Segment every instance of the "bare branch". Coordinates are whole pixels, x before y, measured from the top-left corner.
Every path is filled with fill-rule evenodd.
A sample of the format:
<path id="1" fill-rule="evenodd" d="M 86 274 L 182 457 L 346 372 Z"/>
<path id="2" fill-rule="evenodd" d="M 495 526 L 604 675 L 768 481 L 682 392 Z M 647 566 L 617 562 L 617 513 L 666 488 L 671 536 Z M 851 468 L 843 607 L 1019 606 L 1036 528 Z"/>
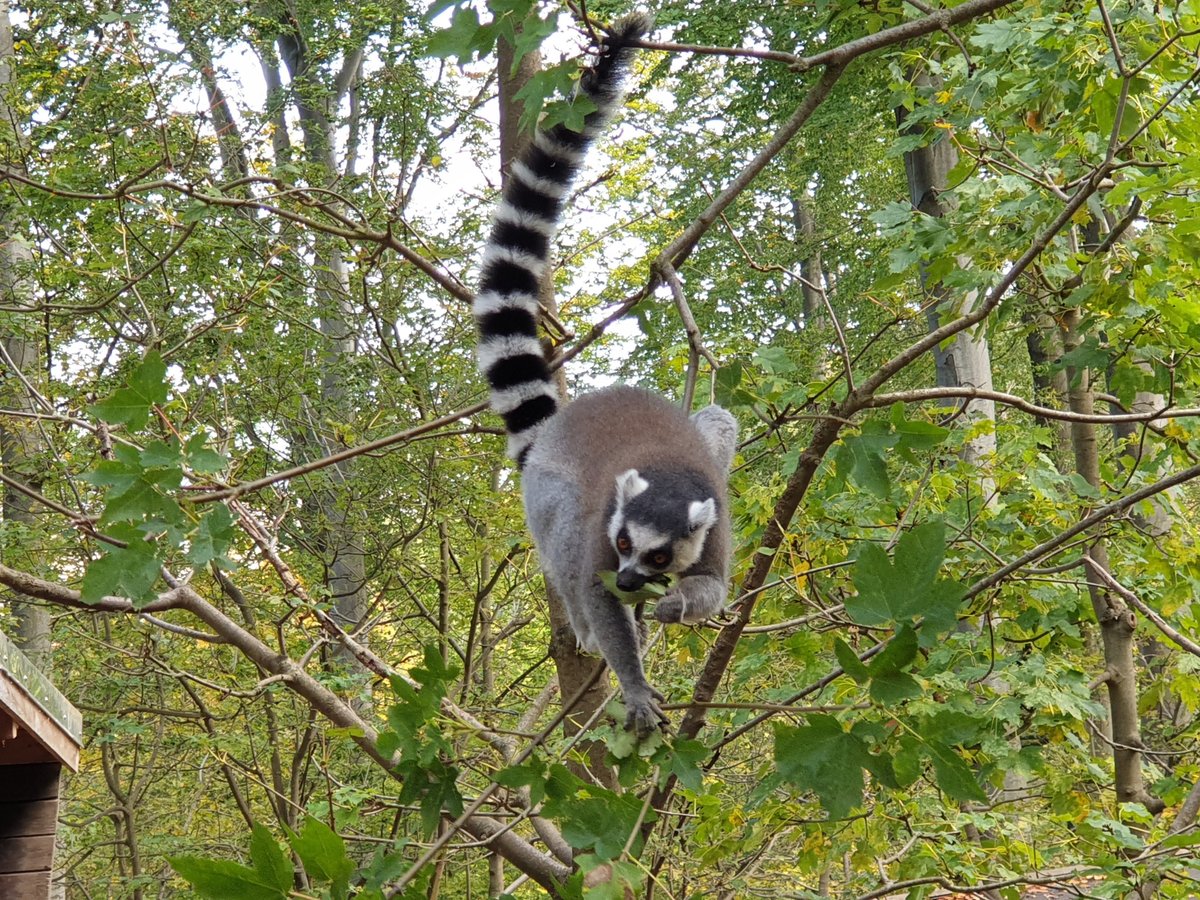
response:
<path id="1" fill-rule="evenodd" d="M 917 403 L 941 399 L 959 399 L 963 400 L 984 399 L 1012 407 L 1041 417 L 1066 421 L 1100 424 L 1133 423 L 1151 422 L 1163 419 L 1200 417 L 1200 408 L 1185 408 L 1173 409 L 1167 407 L 1142 413 L 1104 414 L 1087 414 L 1037 405 L 1018 395 L 963 386 L 965 387 L 941 387 L 901 391 L 877 395 L 863 402 L 863 408 L 887 407 L 897 402 L 908 403 Z"/>
<path id="2" fill-rule="evenodd" d="M 690 411 L 694 394 L 696 379 L 698 372 L 698 357 L 703 356 L 714 370 L 720 368 L 717 360 L 703 344 L 701 335 L 685 296 L 682 283 L 676 271 L 671 265 L 659 258 L 659 274 L 669 287 L 687 335 L 691 356 L 682 406 L 685 411 Z"/>
<path id="3" fill-rule="evenodd" d="M 1124 600 L 1140 612 L 1172 642 L 1185 651 L 1194 655 L 1200 657 L 1200 645 L 1168 624 L 1160 615 L 1146 604 L 1134 593 L 1122 585 L 1103 567 L 1086 555 L 1083 560 L 1089 570 Z"/>

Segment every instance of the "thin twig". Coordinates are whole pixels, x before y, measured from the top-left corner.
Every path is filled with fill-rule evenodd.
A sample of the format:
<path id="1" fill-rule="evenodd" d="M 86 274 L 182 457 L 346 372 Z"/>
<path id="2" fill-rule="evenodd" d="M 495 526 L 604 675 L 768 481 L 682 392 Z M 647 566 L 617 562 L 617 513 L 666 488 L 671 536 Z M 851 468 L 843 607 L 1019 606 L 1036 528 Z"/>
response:
<path id="1" fill-rule="evenodd" d="M 968 77 L 974 74 L 975 68 L 974 62 L 964 43 L 949 27 L 941 27 L 942 32 L 954 43 L 962 55 L 967 65 Z M 937 11 L 920 0 L 903 0 L 908 4 L 926 15 L 932 15 Z"/>
<path id="2" fill-rule="evenodd" d="M 1076 535 L 1155 495 L 1200 476 L 1200 465 L 1194 465 L 1096 509 L 1069 528 L 1035 547 L 1018 558 L 968 587 L 962 599 L 967 600 L 1006 581 L 1010 575 L 1029 564 L 1049 555 Z"/>

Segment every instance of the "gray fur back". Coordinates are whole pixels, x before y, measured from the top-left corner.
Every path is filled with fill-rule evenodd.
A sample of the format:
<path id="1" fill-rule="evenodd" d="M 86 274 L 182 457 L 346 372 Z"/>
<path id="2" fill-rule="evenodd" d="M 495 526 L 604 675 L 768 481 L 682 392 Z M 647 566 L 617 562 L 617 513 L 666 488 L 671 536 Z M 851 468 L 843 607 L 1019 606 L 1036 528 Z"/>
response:
<path id="1" fill-rule="evenodd" d="M 713 448 L 721 449 L 720 441 L 710 435 L 714 421 L 722 423 L 721 434 L 732 434 L 728 458 L 732 459 L 732 445 L 736 438 L 736 424 L 728 412 L 714 406 L 689 417 L 676 405 L 647 390 L 629 386 L 616 386 L 589 393 L 562 408 L 545 426 L 526 461 L 526 472 L 536 467 L 552 470 L 578 482 L 601 512 L 608 501 L 616 475 L 631 468 L 693 469 L 706 475 L 715 486 L 723 486 L 727 479 L 728 463 Z"/>

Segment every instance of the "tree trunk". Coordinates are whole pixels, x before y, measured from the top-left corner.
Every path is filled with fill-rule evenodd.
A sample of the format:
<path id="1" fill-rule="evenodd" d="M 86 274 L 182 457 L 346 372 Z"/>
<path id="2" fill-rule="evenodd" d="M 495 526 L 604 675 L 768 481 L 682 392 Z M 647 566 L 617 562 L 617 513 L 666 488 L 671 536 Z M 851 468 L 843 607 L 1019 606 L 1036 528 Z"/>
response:
<path id="1" fill-rule="evenodd" d="M 1084 573 L 1088 580 L 1089 597 L 1100 629 L 1105 667 L 1103 679 L 1107 688 L 1111 728 L 1111 750 L 1114 762 L 1116 796 L 1119 803 L 1141 803 L 1154 814 L 1165 809 L 1164 802 L 1149 793 L 1143 780 L 1137 674 L 1134 656 L 1136 619 L 1122 599 L 1107 588 L 1096 570 L 1108 573 L 1110 569 L 1105 539 L 1097 537 L 1087 552 Z M 1076 470 L 1093 488 L 1102 489 L 1096 426 L 1088 422 L 1071 422 Z M 1090 371 L 1086 368 L 1067 372 L 1071 384 L 1070 405 L 1073 412 L 1089 415 L 1094 413 L 1094 397 Z M 1082 343 L 1079 311 L 1073 308 L 1064 315 L 1064 347 L 1070 352 Z"/>
<path id="2" fill-rule="evenodd" d="M 39 424 L 31 415 L 39 411 L 33 385 L 40 381 L 41 360 L 36 333 L 40 330 L 31 285 L 23 275 L 33 258 L 16 203 L 0 203 L 0 303 L 8 307 L 30 309 L 29 313 L 12 319 L 30 327 L 27 332 L 0 335 L 0 373 L 0 406 L 27 415 L 0 418 L 0 455 L 5 473 L 37 490 L 41 488 L 41 464 L 38 458 L 44 448 Z M 16 626 L 13 638 L 38 668 L 48 672 L 51 663 L 50 616 L 44 605 L 12 601 Z M 0 0 L 0 128 L 11 131 L 12 145 L 21 147 L 24 137 L 16 132 L 16 116 L 8 100 L 14 75 L 11 67 L 14 54 L 13 36 L 8 0 Z M 32 499 L 7 486 L 3 489 L 2 512 L 4 528 L 15 530 L 35 524 Z M 20 566 L 8 539 L 0 543 L 0 561 Z"/>
<path id="3" fill-rule="evenodd" d="M 797 243 L 801 252 L 800 258 L 801 290 L 803 320 L 806 327 L 820 329 L 826 325 L 824 304 L 821 295 L 824 288 L 824 271 L 820 247 L 816 239 L 816 224 L 810 210 L 811 197 L 806 196 L 792 198 L 793 221 Z"/>
<path id="4" fill-rule="evenodd" d="M 943 218 L 952 208 L 942 195 L 949 185 L 949 174 L 958 161 L 957 151 L 945 132 L 940 132 L 933 141 L 905 153 L 904 162 L 911 203 L 918 211 L 935 218 Z M 958 333 L 948 344 L 933 347 L 937 386 L 942 387 L 971 387 L 988 391 L 993 389 L 990 351 L 985 336 L 967 330 Z M 962 411 L 968 428 L 984 422 L 986 426 L 975 431 L 962 446 L 961 458 L 980 472 L 977 484 L 984 504 L 994 503 L 995 483 L 987 472 L 996 448 L 994 400 L 972 399 L 963 404 Z M 934 331 L 941 326 L 944 308 L 949 319 L 970 313 L 978 300 L 978 293 L 973 290 L 958 298 L 942 283 L 930 284 L 926 265 L 919 270 L 924 295 L 928 329 Z M 921 87 L 935 87 L 938 83 L 923 69 L 915 73 L 914 82 Z M 1023 783 L 1011 775 L 1005 779 L 1005 791 L 1017 792 L 1023 789 Z M 897 123 L 902 132 L 910 131 L 906 124 L 907 110 L 901 106 L 896 109 Z M 980 844 L 978 830 L 969 826 L 964 830 L 967 841 Z M 977 622 L 963 622 L 960 628 L 978 630 Z"/>
<path id="5" fill-rule="evenodd" d="M 807 195 L 792 198 L 793 222 L 797 247 L 800 257 L 800 283 L 803 323 L 813 356 L 813 378 L 822 381 L 830 378 L 832 360 L 829 350 L 831 326 L 826 308 L 827 290 L 827 278 L 817 235 L 816 223 L 811 211 L 812 197 Z"/>
<path id="6" fill-rule="evenodd" d="M 218 82 L 209 36 L 190 26 L 194 19 L 190 10 L 180 12 L 172 1 L 169 11 L 171 23 L 184 46 L 205 91 L 209 106 L 208 111 L 211 117 L 218 144 L 223 178 L 230 182 L 247 178 L 250 173 L 250 166 L 243 141 L 227 97 Z M 245 188 L 241 187 L 237 194 L 245 196 Z"/>
<path id="7" fill-rule="evenodd" d="M 1046 313 L 1026 314 L 1029 330 L 1026 336 L 1026 345 L 1030 360 L 1035 399 L 1038 403 L 1057 409 L 1066 409 L 1069 404 L 1069 388 L 1066 371 L 1057 365 L 1063 353 L 1061 333 L 1056 322 Z M 1072 453 L 1072 436 L 1070 423 L 1060 419 L 1048 419 L 1037 417 L 1038 426 L 1049 429 L 1053 436 L 1053 443 L 1049 450 L 1057 468 L 1062 472 L 1068 472 Z"/>
<path id="8" fill-rule="evenodd" d="M 328 564 L 325 586 L 334 605 L 334 618 L 347 633 L 357 630 L 367 610 L 366 562 L 360 504 L 356 502 L 353 489 L 356 460 L 349 459 L 328 467 L 330 486 L 318 492 L 319 542 Z M 321 405 L 319 421 L 350 422 L 354 416 L 347 406 L 344 376 L 357 351 L 349 279 L 339 239 L 319 233 L 313 240 L 315 283 L 314 296 L 321 334 L 325 339 L 317 361 L 321 371 L 320 389 Z M 332 186 L 339 178 L 335 154 L 336 132 L 329 114 L 352 88 L 361 58 L 361 49 L 347 52 L 340 71 L 329 85 L 315 83 L 316 67 L 299 24 L 285 14 L 278 42 L 279 54 L 294 84 L 302 86 L 295 92 L 306 156 L 326 185 Z M 340 646 L 335 649 L 336 658 L 353 670 L 366 672 L 354 656 Z M 326 454 L 333 451 L 320 433 L 312 434 L 313 449 Z"/>
<path id="9" fill-rule="evenodd" d="M 950 209 L 941 197 L 948 185 L 948 175 L 958 161 L 957 151 L 945 133 L 941 133 L 933 142 L 905 153 L 905 166 L 911 201 L 915 208 L 932 217 L 943 217 Z M 985 336 L 967 331 L 959 332 L 947 345 L 933 348 L 937 385 L 943 387 L 972 387 L 989 391 L 993 388 L 989 348 Z M 962 453 L 964 461 L 986 468 L 987 461 L 995 452 L 995 403 L 990 400 L 973 399 L 965 404 L 964 413 L 969 424 L 985 420 L 991 424 L 966 442 Z M 948 307 L 948 317 L 956 317 L 972 311 L 978 298 L 974 290 L 957 299 L 943 284 L 929 286 L 927 269 L 922 265 L 920 272 L 922 286 L 928 297 L 926 312 L 930 331 L 941 325 L 941 309 Z M 936 81 L 923 69 L 913 79 L 916 85 L 928 87 L 936 86 Z M 984 476 L 980 484 L 984 498 L 990 497 L 994 488 L 993 480 Z M 907 110 L 899 106 L 895 112 L 901 132 L 906 131 Z"/>

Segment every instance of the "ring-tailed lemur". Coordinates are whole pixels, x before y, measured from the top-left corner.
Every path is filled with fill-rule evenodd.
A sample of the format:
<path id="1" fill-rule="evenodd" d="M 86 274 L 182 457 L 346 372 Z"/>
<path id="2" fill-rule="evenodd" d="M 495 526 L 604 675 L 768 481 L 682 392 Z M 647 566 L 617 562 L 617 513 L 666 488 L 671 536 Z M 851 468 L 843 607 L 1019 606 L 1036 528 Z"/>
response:
<path id="1" fill-rule="evenodd" d="M 656 605 L 654 615 L 659 621 L 697 623 L 720 611 L 726 601 L 731 537 L 726 485 L 737 437 L 737 424 L 728 412 L 713 405 L 689 417 L 666 398 L 624 385 L 592 392 L 560 408 L 537 331 L 539 292 L 564 199 L 587 149 L 623 100 L 622 78 L 635 49 L 629 44 L 647 32 L 652 22 L 646 15 L 632 14 L 617 22 L 600 46 L 598 61 L 582 75 L 580 89 L 596 106 L 579 133 L 560 125 L 537 132 L 529 148 L 513 163 L 482 259 L 480 286 L 473 306 L 479 334 L 478 364 L 491 389 L 491 404 L 505 420 L 509 451 L 521 469 L 526 515 L 546 577 L 561 597 L 581 649 L 601 654 L 618 677 L 628 712 L 626 727 L 644 735 L 667 721 L 643 672 L 635 612 L 604 588 L 597 573 L 616 569 L 619 589 L 632 592 L 663 573 L 676 573 L 680 580 Z"/>

